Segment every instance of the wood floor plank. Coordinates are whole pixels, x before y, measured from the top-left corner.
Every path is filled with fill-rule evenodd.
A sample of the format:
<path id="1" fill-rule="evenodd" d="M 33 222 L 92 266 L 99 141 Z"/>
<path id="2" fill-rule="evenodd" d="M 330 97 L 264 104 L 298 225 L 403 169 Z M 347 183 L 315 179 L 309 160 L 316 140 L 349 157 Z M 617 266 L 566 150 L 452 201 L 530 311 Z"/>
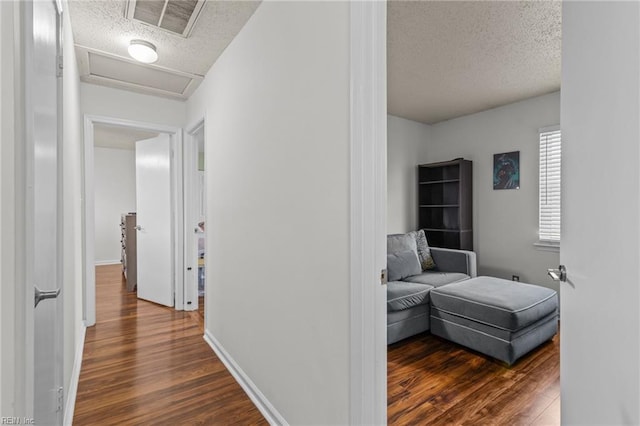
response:
<path id="1" fill-rule="evenodd" d="M 526 355 L 511 366 L 427 333 L 424 333 L 389 346 L 387 354 L 388 364 L 388 425 L 415 425 L 419 424 L 444 425 L 530 425 L 534 422 L 559 425 L 559 416 L 554 417 L 557 408 L 553 402 L 560 396 L 559 377 L 559 333 L 552 340 Z"/>
<path id="2" fill-rule="evenodd" d="M 196 424 L 207 425 L 251 424 L 266 425 L 266 421 L 203 339 L 203 311 L 183 312 L 137 299 L 136 293 L 127 293 L 119 265 L 96 267 L 97 322 L 95 326 L 87 329 L 83 358 L 74 416 L 74 425 L 137 425 L 142 424 L 165 425 Z"/>
<path id="3" fill-rule="evenodd" d="M 532 424 L 534 426 L 551 426 L 560 424 L 560 397 L 558 397 L 537 417 Z"/>

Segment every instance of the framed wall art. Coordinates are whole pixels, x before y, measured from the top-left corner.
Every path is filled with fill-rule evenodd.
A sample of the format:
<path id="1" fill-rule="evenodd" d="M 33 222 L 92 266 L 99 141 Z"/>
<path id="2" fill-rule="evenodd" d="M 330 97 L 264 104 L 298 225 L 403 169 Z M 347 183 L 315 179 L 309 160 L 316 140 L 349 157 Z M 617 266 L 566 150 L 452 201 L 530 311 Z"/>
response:
<path id="1" fill-rule="evenodd" d="M 494 154 L 493 171 L 493 190 L 510 189 L 520 189 L 520 164 L 519 151 L 518 151 L 504 153 Z"/>

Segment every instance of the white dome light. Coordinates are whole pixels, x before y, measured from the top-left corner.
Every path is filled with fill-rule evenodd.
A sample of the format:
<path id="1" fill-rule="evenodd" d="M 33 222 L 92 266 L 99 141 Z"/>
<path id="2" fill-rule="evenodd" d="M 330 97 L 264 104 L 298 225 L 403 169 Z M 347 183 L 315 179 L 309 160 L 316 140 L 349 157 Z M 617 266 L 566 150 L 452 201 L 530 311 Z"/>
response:
<path id="1" fill-rule="evenodd" d="M 157 61 L 158 55 L 156 51 L 156 47 L 152 44 L 143 40 L 131 40 L 128 50 L 129 55 L 136 60 L 143 63 L 153 63 Z"/>

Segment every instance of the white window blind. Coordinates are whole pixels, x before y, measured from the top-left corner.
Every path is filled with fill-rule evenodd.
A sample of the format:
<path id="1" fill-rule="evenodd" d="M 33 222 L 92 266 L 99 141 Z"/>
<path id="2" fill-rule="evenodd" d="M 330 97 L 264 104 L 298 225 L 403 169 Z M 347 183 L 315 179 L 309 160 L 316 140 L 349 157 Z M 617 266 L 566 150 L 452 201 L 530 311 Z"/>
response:
<path id="1" fill-rule="evenodd" d="M 559 125 L 558 126 L 540 129 L 539 137 L 540 149 L 539 210 L 539 237 L 540 241 L 544 241 L 559 242 L 561 234 L 561 133 Z"/>

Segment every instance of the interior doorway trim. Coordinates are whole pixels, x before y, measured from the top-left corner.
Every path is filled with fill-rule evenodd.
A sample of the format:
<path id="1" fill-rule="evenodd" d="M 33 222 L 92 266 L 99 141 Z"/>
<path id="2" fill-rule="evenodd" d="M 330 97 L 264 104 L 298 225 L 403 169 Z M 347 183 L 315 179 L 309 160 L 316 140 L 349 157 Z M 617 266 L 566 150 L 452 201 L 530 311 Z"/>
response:
<path id="1" fill-rule="evenodd" d="M 351 60 L 350 79 L 351 94 L 350 105 L 351 132 L 350 137 L 350 194 L 350 244 L 351 272 L 350 305 L 350 425 L 382 425 L 387 423 L 387 360 L 386 337 L 386 285 L 381 285 L 381 271 L 386 268 L 386 151 L 387 147 L 386 14 L 386 1 L 350 2 L 350 56 Z"/>
<path id="2" fill-rule="evenodd" d="M 195 244 L 192 220 L 197 188 L 195 174 L 192 169 L 197 160 L 198 151 L 196 135 L 202 129 L 206 132 L 204 116 L 196 122 L 185 129 L 185 140 L 183 148 L 183 158 L 184 162 L 183 166 L 184 176 L 183 182 L 184 200 L 184 233 L 185 237 L 184 264 L 184 280 L 185 310 L 198 310 L 198 283 L 197 276 L 198 272 L 197 261 L 193 265 L 193 257 Z M 203 181 L 207 182 L 207 176 L 206 159 L 205 162 L 204 173 L 205 177 Z M 205 231 L 205 251 L 207 245 L 206 241 L 207 235 Z M 206 323 L 206 309 L 204 309 L 205 315 L 205 325 Z M 205 275 L 205 287 L 207 281 Z M 193 303 L 188 304 L 189 300 Z"/>
<path id="3" fill-rule="evenodd" d="M 173 226 L 173 255 L 174 259 L 173 276 L 175 299 L 174 308 L 180 310 L 184 308 L 184 288 L 182 279 L 184 236 L 183 232 L 182 181 L 182 128 L 175 127 L 98 115 L 85 114 L 84 119 L 83 184 L 82 194 L 84 198 L 82 203 L 83 217 L 82 228 L 84 237 L 83 241 L 84 287 L 84 320 L 86 326 L 92 326 L 96 323 L 95 254 L 95 227 L 94 174 L 94 125 L 99 124 L 111 125 L 168 134 L 171 138 L 172 156 L 172 182 Z"/>

